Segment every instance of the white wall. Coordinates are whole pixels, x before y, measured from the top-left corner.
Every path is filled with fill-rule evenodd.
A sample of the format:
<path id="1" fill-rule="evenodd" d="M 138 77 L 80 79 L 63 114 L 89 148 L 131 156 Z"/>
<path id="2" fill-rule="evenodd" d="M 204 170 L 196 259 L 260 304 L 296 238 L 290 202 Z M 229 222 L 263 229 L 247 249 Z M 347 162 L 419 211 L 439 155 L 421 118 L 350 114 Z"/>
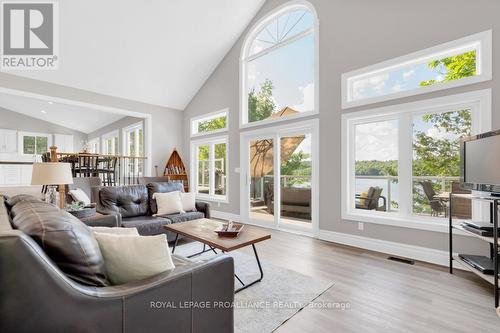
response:
<path id="1" fill-rule="evenodd" d="M 357 221 L 342 221 L 341 216 L 341 116 L 343 112 L 350 112 L 373 107 L 373 105 L 342 111 L 341 106 L 341 74 L 356 69 L 433 46 L 478 32 L 493 29 L 494 55 L 500 53 L 500 2 L 487 0 L 438 0 L 403 1 L 399 0 L 311 0 L 319 16 L 320 23 L 319 34 L 320 38 L 319 55 L 320 60 L 319 97 L 320 143 L 320 228 L 324 230 L 425 247 L 440 250 L 447 250 L 447 234 L 399 227 L 365 223 L 364 230 L 358 230 Z M 239 58 L 245 32 L 187 107 L 184 116 L 184 151 L 189 148 L 189 119 L 195 116 L 229 107 L 230 117 L 229 132 L 230 152 L 229 189 L 231 196 L 228 203 L 214 209 L 233 214 L 239 214 L 239 176 L 233 169 L 239 166 L 240 151 L 239 108 Z M 493 128 L 500 128 L 500 91 L 499 80 L 491 81 L 424 95 L 405 98 L 375 105 L 382 106 L 424 99 L 478 89 L 493 88 Z M 469 238 L 459 237 L 456 243 L 459 250 L 466 252 L 485 252 L 488 248 L 480 242 Z M 268 0 L 254 19 L 250 26 L 271 10 L 285 3 L 285 0 Z M 500 61 L 494 56 L 494 73 L 500 73 Z"/>
<path id="2" fill-rule="evenodd" d="M 73 150 L 80 151 L 83 141 L 87 139 L 87 134 L 61 126 L 12 111 L 6 109 L 0 108 L 0 129 L 9 129 L 26 132 L 53 134 L 73 135 Z M 0 160 L 21 160 L 18 154 L 0 154 Z M 27 160 L 31 160 L 30 156 Z"/>
<path id="3" fill-rule="evenodd" d="M 72 101 L 97 105 L 110 108 L 127 110 L 133 112 L 138 112 L 151 115 L 152 119 L 152 153 L 150 157 L 152 161 L 152 169 L 151 171 L 154 175 L 154 166 L 158 165 L 161 173 L 167 160 L 174 148 L 178 148 L 181 155 L 184 158 L 182 142 L 183 129 L 181 125 L 183 118 L 183 113 L 179 110 L 113 97 L 78 89 L 55 84 L 3 73 L 0 73 L 0 88 L 22 91 L 29 93 Z"/>

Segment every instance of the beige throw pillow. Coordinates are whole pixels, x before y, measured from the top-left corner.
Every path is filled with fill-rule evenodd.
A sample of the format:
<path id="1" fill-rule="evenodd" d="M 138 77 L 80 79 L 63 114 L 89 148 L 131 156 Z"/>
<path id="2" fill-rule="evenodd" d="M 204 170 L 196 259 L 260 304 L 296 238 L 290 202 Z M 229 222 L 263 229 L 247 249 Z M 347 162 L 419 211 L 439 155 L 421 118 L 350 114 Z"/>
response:
<path id="1" fill-rule="evenodd" d="M 165 234 L 152 236 L 119 235 L 115 234 L 94 232 L 96 238 L 103 256 L 109 280 L 114 285 L 118 285 L 147 278 L 176 268 L 173 263 Z"/>
<path id="2" fill-rule="evenodd" d="M 183 209 L 185 212 L 194 211 L 196 211 L 195 201 L 196 202 L 195 194 L 194 192 L 190 192 L 186 193 L 181 192 L 180 194 L 182 203 Z"/>
<path id="3" fill-rule="evenodd" d="M 173 192 L 161 193 L 153 193 L 153 200 L 155 198 L 158 209 L 156 215 L 167 215 L 171 214 L 184 213 L 182 202 L 180 194 L 180 191 L 171 191 Z"/>
<path id="4" fill-rule="evenodd" d="M 78 188 L 74 189 L 69 191 L 69 193 L 75 202 L 82 202 L 86 205 L 90 205 L 91 203 L 91 201 L 87 194 L 82 190 Z"/>
<path id="5" fill-rule="evenodd" d="M 90 227 L 91 230 L 95 233 L 104 233 L 108 234 L 125 235 L 132 235 L 139 236 L 139 234 L 136 228 L 113 227 L 112 227 Z"/>

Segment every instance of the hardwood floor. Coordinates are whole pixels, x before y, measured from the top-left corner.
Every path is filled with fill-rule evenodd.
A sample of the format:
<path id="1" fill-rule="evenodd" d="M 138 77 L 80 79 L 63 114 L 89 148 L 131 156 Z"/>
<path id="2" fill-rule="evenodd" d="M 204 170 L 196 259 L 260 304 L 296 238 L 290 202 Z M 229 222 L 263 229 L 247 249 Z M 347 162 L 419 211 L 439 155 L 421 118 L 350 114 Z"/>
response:
<path id="1" fill-rule="evenodd" d="M 453 276 L 449 274 L 447 268 L 419 262 L 412 265 L 387 260 L 387 255 L 335 244 L 306 237 L 273 230 L 272 239 L 258 244 L 257 247 L 262 260 L 308 275 L 322 277 L 333 281 L 334 285 L 317 299 L 317 301 L 350 302 L 350 309 L 342 310 L 305 308 L 280 327 L 276 332 L 282 333 L 297 332 L 447 332 L 500 332 L 500 319 L 497 315 L 493 306 L 493 287 L 471 273 L 457 270 Z"/>

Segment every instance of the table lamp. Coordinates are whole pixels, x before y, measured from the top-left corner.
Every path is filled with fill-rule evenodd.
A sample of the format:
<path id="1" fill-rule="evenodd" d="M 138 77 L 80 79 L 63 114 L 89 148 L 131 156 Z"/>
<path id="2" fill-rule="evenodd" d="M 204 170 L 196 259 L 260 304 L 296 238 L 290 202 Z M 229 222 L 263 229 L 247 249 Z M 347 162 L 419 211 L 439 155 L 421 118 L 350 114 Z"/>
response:
<path id="1" fill-rule="evenodd" d="M 47 162 L 45 163 L 33 163 L 32 179 L 31 184 L 34 185 L 47 185 L 51 187 L 51 191 L 55 191 L 54 190 L 53 186 L 59 185 L 60 203 L 59 208 L 64 209 L 66 200 L 65 193 L 65 184 L 73 184 L 73 180 L 70 163 Z"/>

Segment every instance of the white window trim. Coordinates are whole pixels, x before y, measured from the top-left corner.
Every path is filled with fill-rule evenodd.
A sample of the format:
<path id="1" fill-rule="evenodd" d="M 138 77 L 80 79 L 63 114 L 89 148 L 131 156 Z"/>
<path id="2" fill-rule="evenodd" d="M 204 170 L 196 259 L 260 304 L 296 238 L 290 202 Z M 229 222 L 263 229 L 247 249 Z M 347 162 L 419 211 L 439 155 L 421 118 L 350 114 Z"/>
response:
<path id="1" fill-rule="evenodd" d="M 88 140 L 88 143 L 89 149 L 91 145 L 96 144 L 97 150 L 97 151 L 93 153 L 95 153 L 99 154 L 101 152 L 100 147 L 100 138 L 98 137 L 96 137 Z"/>
<path id="2" fill-rule="evenodd" d="M 320 189 L 319 170 L 320 166 L 319 141 L 319 119 L 311 119 L 298 122 L 271 127 L 258 128 L 251 131 L 245 131 L 240 133 L 240 174 L 240 217 L 246 223 L 275 229 L 288 231 L 317 236 L 319 235 L 319 197 Z M 279 137 L 291 136 L 303 134 L 305 132 L 310 132 L 312 136 L 312 144 L 311 148 L 312 160 L 312 190 L 311 197 L 312 201 L 311 212 L 311 218 L 312 228 L 308 230 L 300 227 L 295 227 L 288 225 L 284 227 L 278 223 L 278 215 L 275 215 L 274 225 L 268 224 L 258 220 L 250 218 L 249 204 L 247 200 L 250 194 L 250 189 L 249 185 L 251 184 L 249 165 L 249 156 L 245 153 L 250 140 L 255 140 L 272 138 L 277 141 Z M 280 211 L 281 200 L 280 199 L 280 183 L 275 181 L 274 185 L 275 211 Z M 275 164 L 281 163 L 280 158 L 280 145 L 276 145 L 274 153 L 274 160 Z M 280 177 L 280 168 L 276 169 L 275 177 Z"/>
<path id="3" fill-rule="evenodd" d="M 143 145 L 144 143 L 144 138 L 145 140 L 143 123 L 142 121 L 137 123 L 136 123 L 123 128 L 122 129 L 122 137 L 123 135 L 122 142 L 123 142 L 122 147 L 123 155 L 125 155 L 129 156 L 130 154 L 128 150 L 129 146 L 128 145 L 128 134 L 133 131 L 135 131 L 139 129 L 143 129 Z M 137 146 L 139 146 L 138 139 L 138 137 L 136 137 L 137 143 L 136 141 Z M 143 153 L 144 151 L 144 146 L 143 148 Z"/>
<path id="4" fill-rule="evenodd" d="M 110 153 L 106 151 L 106 147 L 105 142 L 107 139 L 115 138 L 116 137 L 118 141 L 119 139 L 119 130 L 117 129 L 102 135 L 101 138 L 101 150 L 103 154 L 108 154 Z M 116 155 L 120 154 L 120 152 L 116 152 L 115 150 L 114 155 Z M 120 145 L 118 142 L 118 147 L 120 147 Z"/>
<path id="5" fill-rule="evenodd" d="M 239 85 L 240 115 L 239 125 L 241 129 L 248 128 L 269 124 L 280 123 L 284 121 L 306 117 L 318 114 L 320 109 L 319 105 L 320 101 L 319 96 L 319 19 L 316 11 L 314 7 L 310 2 L 303 0 L 294 0 L 279 6 L 260 19 L 254 24 L 245 38 L 240 54 L 240 74 Z M 248 56 L 252 42 L 262 28 L 275 18 L 283 13 L 295 9 L 304 9 L 309 11 L 314 17 L 314 26 L 312 31 L 307 31 L 308 34 L 314 33 L 314 59 L 315 63 L 314 74 L 314 84 L 315 94 L 314 110 L 305 112 L 280 119 L 262 120 L 248 123 L 248 102 L 246 94 L 247 82 L 246 65 L 249 60 L 255 58 L 259 54 Z M 297 39 L 291 38 L 287 42 L 292 42 Z M 266 49 L 263 53 L 271 51 Z M 301 34 L 301 37 L 305 36 Z"/>
<path id="6" fill-rule="evenodd" d="M 197 199 L 214 202 L 229 203 L 229 178 L 228 176 L 230 168 L 229 161 L 229 140 L 227 135 L 214 137 L 192 140 L 190 146 L 190 152 L 191 156 L 190 161 L 190 179 L 191 187 L 195 193 Z M 221 143 L 226 143 L 226 163 L 225 167 L 227 176 L 226 177 L 226 195 L 219 195 L 213 194 L 214 191 L 215 167 L 213 159 L 209 159 L 209 194 L 201 194 L 197 192 L 198 184 L 198 159 L 196 155 L 198 146 L 209 145 L 211 150 L 210 155 L 213 155 L 212 147 L 216 144 L 220 144 Z"/>
<path id="7" fill-rule="evenodd" d="M 452 107 L 466 105 L 474 108 L 473 117 L 473 133 L 491 131 L 492 118 L 491 89 L 476 91 L 402 104 L 350 113 L 342 114 L 342 168 L 341 172 L 342 176 L 341 190 L 343 194 L 341 198 L 341 215 L 343 221 L 353 221 L 379 224 L 441 232 L 448 232 L 448 223 L 446 219 L 405 215 L 388 214 L 383 212 L 370 211 L 368 212 L 357 210 L 351 205 L 355 192 L 354 175 L 353 171 L 355 138 L 353 129 L 356 124 L 374 120 L 376 121 L 399 118 L 403 115 L 411 116 L 418 114 L 436 112 L 448 110 Z M 411 164 L 403 169 L 410 168 L 399 172 L 399 178 L 411 176 Z M 411 147 L 411 143 L 407 139 L 399 143 Z M 404 190 L 400 190 L 400 194 L 405 194 Z"/>
<path id="8" fill-rule="evenodd" d="M 35 150 L 35 154 L 24 154 L 24 142 L 23 137 L 26 136 L 30 136 L 47 137 L 47 141 L 48 147 L 49 149 L 53 144 L 53 136 L 52 134 L 44 133 L 31 132 L 19 131 L 18 134 L 18 151 L 20 156 L 32 156 L 36 155 L 38 156 L 40 154 L 36 154 L 36 147 Z"/>
<path id="9" fill-rule="evenodd" d="M 220 110 L 204 114 L 199 116 L 193 117 L 190 120 L 190 129 L 191 137 L 197 137 L 209 135 L 218 134 L 224 133 L 228 131 L 229 123 L 229 108 L 225 108 Z M 212 120 L 218 118 L 223 117 L 224 115 L 226 118 L 226 127 L 208 132 L 201 132 L 201 133 L 197 131 L 197 125 L 202 121 Z"/>
<path id="10" fill-rule="evenodd" d="M 492 79 L 492 31 L 489 30 L 455 40 L 399 57 L 342 74 L 342 108 L 345 109 L 370 104 L 416 95 L 462 86 L 485 81 Z M 352 83 L 355 79 L 371 76 L 376 73 L 383 73 L 389 70 L 394 70 L 408 65 L 413 63 L 417 64 L 423 62 L 428 58 L 447 57 L 450 53 L 454 54 L 466 52 L 471 50 L 476 50 L 477 60 L 477 74 L 473 76 L 438 84 L 416 88 L 409 90 L 358 100 L 351 100 Z"/>

